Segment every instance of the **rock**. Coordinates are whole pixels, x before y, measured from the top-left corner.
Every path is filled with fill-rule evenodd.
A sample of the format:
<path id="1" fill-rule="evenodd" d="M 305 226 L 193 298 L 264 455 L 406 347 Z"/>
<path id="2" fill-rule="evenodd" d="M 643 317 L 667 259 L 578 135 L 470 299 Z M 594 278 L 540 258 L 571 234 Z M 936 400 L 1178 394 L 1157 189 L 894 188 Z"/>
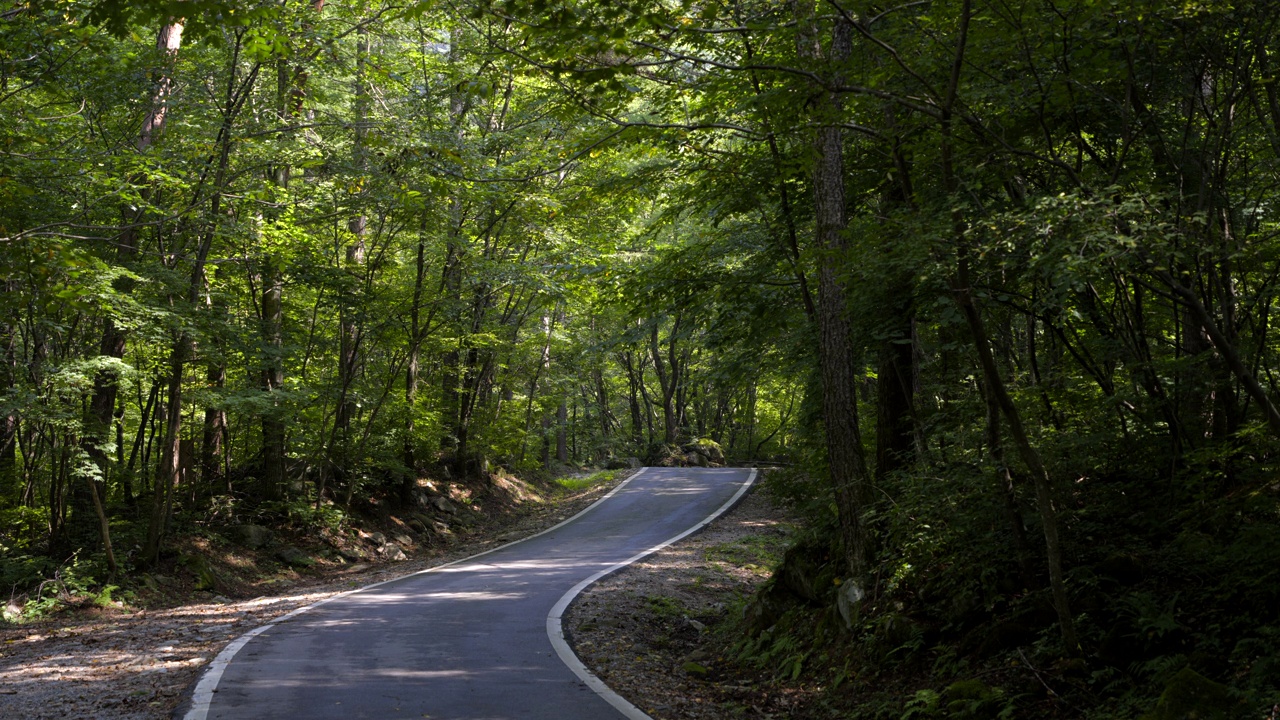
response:
<path id="1" fill-rule="evenodd" d="M 402 547 L 413 547 L 415 544 L 411 537 L 405 534 L 396 534 L 393 539 Z"/>
<path id="2" fill-rule="evenodd" d="M 691 676 L 699 678 L 707 678 L 710 669 L 696 662 L 688 661 L 681 666 L 682 670 Z"/>
<path id="3" fill-rule="evenodd" d="M 433 521 L 432 528 L 437 534 L 444 535 L 452 535 L 452 530 L 448 524 L 440 521 Z"/>
<path id="4" fill-rule="evenodd" d="M 837 593 L 837 608 L 844 622 L 847 629 L 852 629 L 859 616 L 861 602 L 865 597 L 865 593 L 859 583 L 853 580 L 846 580 L 841 584 Z"/>
<path id="5" fill-rule="evenodd" d="M 386 536 L 380 532 L 373 532 L 368 535 L 367 538 L 371 543 L 377 546 L 383 546 L 386 542 Z"/>
<path id="6" fill-rule="evenodd" d="M 972 643 L 976 648 L 976 653 L 979 657 L 988 658 L 1018 647 L 1027 646 L 1033 643 L 1039 635 L 1039 629 L 1020 618 L 1001 619 L 990 626 L 980 626 L 972 631 L 973 639 Z"/>
<path id="7" fill-rule="evenodd" d="M 1204 677 L 1187 666 L 1174 676 L 1164 690 L 1153 713 L 1144 716 L 1143 720 L 1225 720 L 1238 716 L 1239 707 L 1231 688 Z"/>
<path id="8" fill-rule="evenodd" d="M 1002 693 L 979 680 L 970 678 L 956 681 L 949 686 L 941 693 L 940 704 L 948 713 L 946 717 L 955 717 L 961 714 L 978 713 L 970 717 L 993 717 L 994 704 L 1002 698 Z"/>
<path id="9" fill-rule="evenodd" d="M 228 527 L 225 534 L 235 543 L 249 549 L 258 549 L 270 545 L 273 540 L 273 532 L 268 528 L 259 525 L 248 524 Z"/>
<path id="10" fill-rule="evenodd" d="M 457 508 L 446 498 L 442 496 L 437 496 L 431 499 L 432 506 L 439 511 L 452 515 L 457 513 Z"/>
<path id="11" fill-rule="evenodd" d="M 314 561 L 307 553 L 292 545 L 284 545 L 274 551 L 274 556 L 280 561 L 291 567 L 300 568 L 310 567 L 314 565 Z"/>
<path id="12" fill-rule="evenodd" d="M 630 467 L 626 459 L 618 458 L 610 458 L 605 464 L 605 469 L 610 470 L 624 469 Z"/>
<path id="13" fill-rule="evenodd" d="M 705 459 L 705 463 L 720 465 L 724 463 L 725 459 L 723 450 L 719 444 L 709 439 L 704 438 L 685 445 L 683 451 L 695 453 Z M 706 464 L 699 462 L 699 466 L 706 466 Z"/>
<path id="14" fill-rule="evenodd" d="M 389 543 L 378 549 L 384 560 L 399 562 L 409 559 L 399 545 Z"/>
<path id="15" fill-rule="evenodd" d="M 1143 565 L 1135 558 L 1129 555 L 1114 553 L 1097 565 L 1095 569 L 1098 575 L 1119 585 L 1127 587 L 1141 582 L 1145 575 Z"/>
<path id="16" fill-rule="evenodd" d="M 819 603 L 835 585 L 835 573 L 829 560 L 827 548 L 813 540 L 798 542 L 785 552 L 782 564 L 776 573 L 781 583 L 795 595 L 810 602 Z"/>
<path id="17" fill-rule="evenodd" d="M 359 547 L 338 547 L 334 549 L 340 557 L 347 561 L 354 562 L 361 560 L 365 558 L 365 554 Z"/>
<path id="18" fill-rule="evenodd" d="M 743 614 L 748 634 L 754 637 L 774 626 L 796 601 L 796 597 L 781 584 L 775 580 L 768 583 L 763 590 L 757 593 L 743 609 Z"/>
<path id="19" fill-rule="evenodd" d="M 195 577 L 195 589 L 211 591 L 217 587 L 219 579 L 212 565 L 207 557 L 200 555 L 185 555 L 180 558 L 180 563 L 188 568 Z"/>
<path id="20" fill-rule="evenodd" d="M 707 458 L 699 453 L 695 452 L 690 452 L 685 455 L 685 461 L 689 466 L 700 467 L 708 467 L 709 463 Z"/>
<path id="21" fill-rule="evenodd" d="M 696 649 L 690 653 L 686 658 L 686 660 L 695 662 L 707 660 L 711 656 L 705 649 Z"/>

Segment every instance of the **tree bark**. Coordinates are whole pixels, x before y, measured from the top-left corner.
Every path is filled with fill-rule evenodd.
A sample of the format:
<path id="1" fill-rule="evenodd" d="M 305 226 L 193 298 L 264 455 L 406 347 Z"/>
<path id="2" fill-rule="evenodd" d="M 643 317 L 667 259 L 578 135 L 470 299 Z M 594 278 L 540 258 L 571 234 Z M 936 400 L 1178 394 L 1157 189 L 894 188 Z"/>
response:
<path id="1" fill-rule="evenodd" d="M 837 94 L 823 90 L 816 101 L 815 119 L 820 125 L 813 135 L 813 166 L 812 173 L 815 219 L 815 243 L 821 254 L 818 273 L 818 308 L 819 361 L 823 392 L 822 411 L 830 478 L 834 490 L 844 555 L 845 570 L 851 582 L 865 583 L 874 557 L 872 537 L 862 517 L 871 505 L 871 480 L 866 463 L 858 416 L 857 385 L 859 374 L 854 362 L 846 295 L 838 273 L 846 251 L 846 218 L 842 122 L 843 106 Z M 851 47 L 850 28 L 845 20 L 836 20 L 829 52 L 824 59 L 813 24 L 812 6 L 806 6 L 801 15 L 800 56 L 834 66 L 847 60 Z"/>

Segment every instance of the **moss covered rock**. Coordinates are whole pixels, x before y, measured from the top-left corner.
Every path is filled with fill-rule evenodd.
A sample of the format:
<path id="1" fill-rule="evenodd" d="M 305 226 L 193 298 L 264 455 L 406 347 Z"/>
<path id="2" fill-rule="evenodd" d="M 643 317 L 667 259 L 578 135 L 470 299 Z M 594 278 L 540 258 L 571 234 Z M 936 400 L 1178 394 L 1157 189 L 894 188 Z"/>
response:
<path id="1" fill-rule="evenodd" d="M 1144 716 L 1144 720 L 1228 720 L 1238 715 L 1239 706 L 1234 694 L 1230 688 L 1207 678 L 1187 667 L 1174 676 L 1163 692 L 1153 713 Z"/>

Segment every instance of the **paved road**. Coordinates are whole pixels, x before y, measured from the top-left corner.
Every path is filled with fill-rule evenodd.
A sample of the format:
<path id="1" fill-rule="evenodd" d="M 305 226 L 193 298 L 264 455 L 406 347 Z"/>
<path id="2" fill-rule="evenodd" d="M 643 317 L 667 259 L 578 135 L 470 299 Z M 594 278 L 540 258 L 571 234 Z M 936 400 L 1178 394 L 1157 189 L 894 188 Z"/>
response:
<path id="1" fill-rule="evenodd" d="M 648 468 L 580 515 L 540 535 L 449 566 L 395 580 L 340 597 L 281 620 L 233 643 L 213 662 L 196 687 L 186 720 L 209 718 L 339 718 L 465 720 L 593 720 L 646 717 L 588 675 L 560 640 L 559 614 L 579 589 L 621 563 L 629 562 L 699 525 L 740 496 L 754 477 L 754 470 Z"/>

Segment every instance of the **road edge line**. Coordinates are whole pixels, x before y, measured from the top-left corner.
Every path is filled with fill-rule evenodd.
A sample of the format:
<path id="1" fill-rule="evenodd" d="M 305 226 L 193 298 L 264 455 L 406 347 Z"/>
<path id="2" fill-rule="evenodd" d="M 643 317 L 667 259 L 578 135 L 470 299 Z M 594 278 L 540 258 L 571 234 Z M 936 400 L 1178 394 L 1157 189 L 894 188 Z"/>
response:
<path id="1" fill-rule="evenodd" d="M 622 714 L 628 720 L 653 720 L 650 716 L 621 696 L 590 671 L 568 644 L 564 634 L 562 620 L 564 612 L 586 588 L 604 578 L 634 563 L 660 551 L 703 529 L 736 505 L 756 481 L 758 470 L 753 468 L 742 486 L 730 499 L 698 524 L 676 536 L 595 574 L 580 582 L 559 599 L 548 614 L 546 624 L 548 637 L 561 661 L 588 687 Z"/>
<path id="2" fill-rule="evenodd" d="M 237 653 L 253 638 L 279 624 L 326 603 L 391 583 L 455 566 L 552 532 L 574 521 L 617 493 L 651 468 L 643 467 L 603 496 L 572 516 L 550 527 L 536 533 L 457 560 L 343 592 L 294 610 L 267 623 L 244 633 L 223 648 L 202 672 L 191 693 L 190 707 L 181 716 L 183 720 L 206 720 L 213 697 L 225 669 Z"/>

